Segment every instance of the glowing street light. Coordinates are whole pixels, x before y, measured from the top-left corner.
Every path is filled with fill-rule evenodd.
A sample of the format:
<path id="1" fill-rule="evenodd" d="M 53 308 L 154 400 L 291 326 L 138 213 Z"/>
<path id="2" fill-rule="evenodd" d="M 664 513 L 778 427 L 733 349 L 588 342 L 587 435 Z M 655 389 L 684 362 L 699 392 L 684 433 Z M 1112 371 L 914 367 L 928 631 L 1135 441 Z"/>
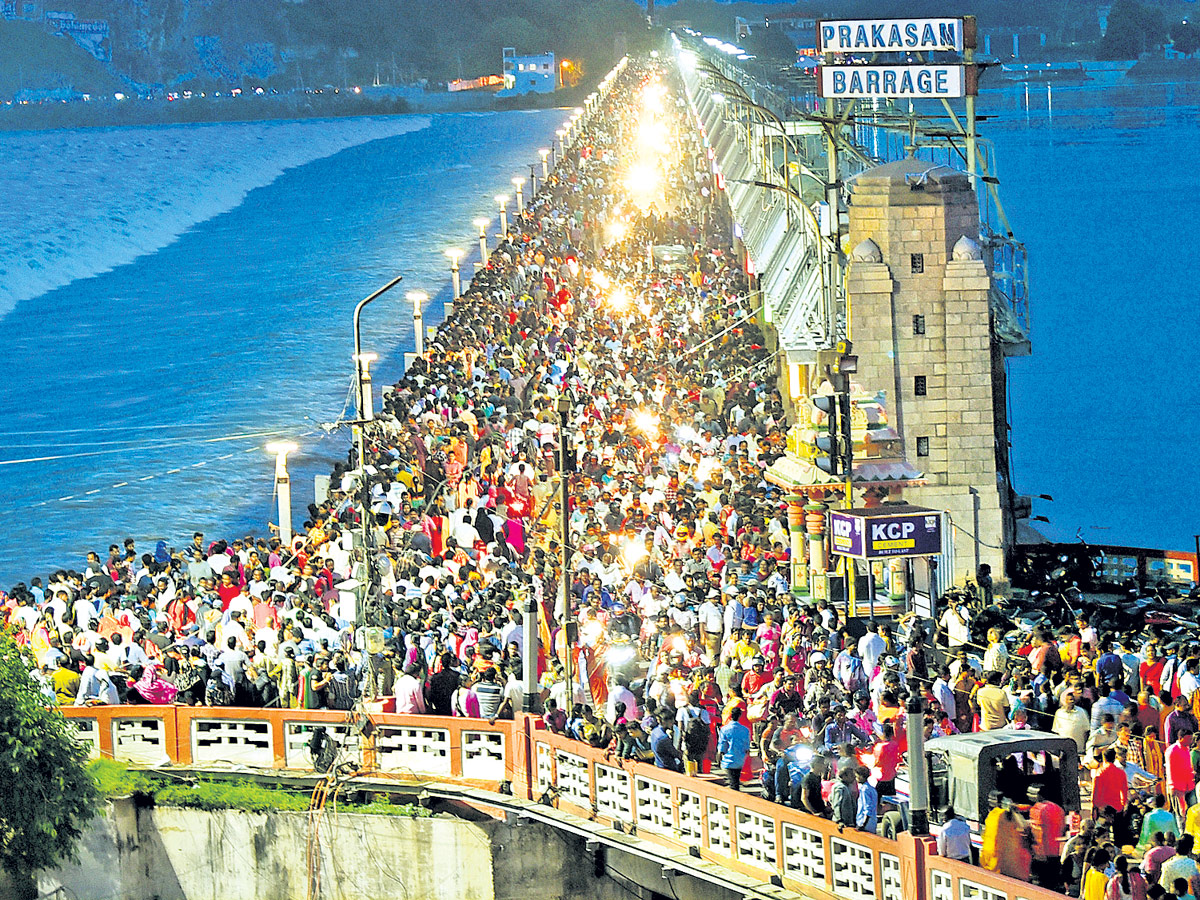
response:
<path id="1" fill-rule="evenodd" d="M 293 442 L 282 441 L 267 443 L 265 450 L 276 455 L 276 462 L 274 475 L 275 489 L 278 498 L 279 532 L 281 545 L 291 550 L 292 535 L 290 481 L 286 465 L 287 453 L 298 451 L 298 445 Z"/>
<path id="2" fill-rule="evenodd" d="M 473 220 L 473 224 L 478 228 L 479 234 L 481 265 L 486 266 L 488 259 L 487 236 L 486 230 L 490 222 L 489 218 L 479 217 Z"/>
<path id="3" fill-rule="evenodd" d="M 523 211 L 524 206 L 523 195 L 523 187 L 526 181 L 523 177 L 515 177 L 510 180 L 515 187 L 516 209 L 517 214 L 520 215 Z"/>
<path id="4" fill-rule="evenodd" d="M 414 351 L 418 357 L 424 356 L 424 331 L 422 313 L 423 304 L 428 300 L 428 296 L 424 291 L 414 290 L 406 293 L 406 299 L 413 303 L 414 309 L 413 316 L 415 336 Z"/>
<path id="5" fill-rule="evenodd" d="M 493 198 L 497 203 L 499 207 L 500 228 L 501 240 L 507 238 L 508 233 L 508 229 L 506 205 L 509 199 L 507 195 L 497 195 Z"/>
<path id="6" fill-rule="evenodd" d="M 556 134 L 559 140 L 559 151 L 560 155 L 565 155 L 565 139 L 567 133 L 565 129 L 557 129 Z"/>
<path id="7" fill-rule="evenodd" d="M 451 260 L 451 268 L 452 282 L 454 298 L 457 299 L 461 296 L 461 289 L 460 268 L 459 261 L 466 254 L 463 250 L 456 248 L 451 248 L 444 251 L 446 256 Z"/>
<path id="8" fill-rule="evenodd" d="M 548 158 L 551 152 L 550 148 L 541 148 L 538 152 L 541 158 L 543 180 L 547 180 L 549 175 L 548 162 Z"/>

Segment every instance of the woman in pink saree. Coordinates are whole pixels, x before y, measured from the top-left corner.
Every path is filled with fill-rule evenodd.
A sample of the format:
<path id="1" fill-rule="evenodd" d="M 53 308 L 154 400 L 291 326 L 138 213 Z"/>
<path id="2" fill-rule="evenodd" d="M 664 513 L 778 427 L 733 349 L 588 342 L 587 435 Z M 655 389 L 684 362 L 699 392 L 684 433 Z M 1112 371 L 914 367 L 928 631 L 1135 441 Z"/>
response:
<path id="1" fill-rule="evenodd" d="M 159 676 L 159 665 L 151 663 L 144 668 L 140 677 L 130 685 L 128 702 L 138 702 L 134 699 L 135 695 L 141 698 L 144 703 L 154 705 L 164 705 L 173 703 L 178 692 L 178 688 L 174 684 Z"/>

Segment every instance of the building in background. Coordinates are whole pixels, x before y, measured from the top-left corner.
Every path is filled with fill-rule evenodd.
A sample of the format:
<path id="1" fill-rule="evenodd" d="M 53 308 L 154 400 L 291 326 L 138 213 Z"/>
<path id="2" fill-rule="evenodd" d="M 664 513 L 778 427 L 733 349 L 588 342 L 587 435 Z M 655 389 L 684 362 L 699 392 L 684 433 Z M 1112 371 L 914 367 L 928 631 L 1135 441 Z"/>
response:
<path id="1" fill-rule="evenodd" d="M 555 55 L 549 52 L 533 55 L 518 56 L 514 47 L 503 48 L 502 55 L 504 87 L 496 96 L 516 96 L 532 93 L 552 93 L 556 88 L 558 80 L 558 70 Z"/>

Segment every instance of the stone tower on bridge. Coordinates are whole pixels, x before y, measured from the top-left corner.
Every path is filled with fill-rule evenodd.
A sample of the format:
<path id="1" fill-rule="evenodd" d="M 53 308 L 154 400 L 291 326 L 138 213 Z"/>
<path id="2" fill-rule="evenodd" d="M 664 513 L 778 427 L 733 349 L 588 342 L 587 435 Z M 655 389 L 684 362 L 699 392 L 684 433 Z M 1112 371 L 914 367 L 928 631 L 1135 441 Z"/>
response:
<path id="1" fill-rule="evenodd" d="M 925 474 L 926 486 L 905 489 L 907 502 L 949 511 L 954 523 L 955 578 L 974 576 L 976 559 L 989 564 L 998 576 L 1003 570 L 1004 551 L 1014 536 L 1013 495 L 1010 485 L 1005 356 L 1029 354 L 1025 337 L 995 324 L 1007 318 L 1007 306 L 992 286 L 991 277 L 976 240 L 980 230 L 977 199 L 966 174 L 921 160 L 908 159 L 869 169 L 854 180 L 849 215 L 849 246 L 854 248 L 847 275 L 851 338 L 860 363 L 855 380 L 871 389 L 887 389 L 892 422 L 901 435 L 906 457 Z"/>

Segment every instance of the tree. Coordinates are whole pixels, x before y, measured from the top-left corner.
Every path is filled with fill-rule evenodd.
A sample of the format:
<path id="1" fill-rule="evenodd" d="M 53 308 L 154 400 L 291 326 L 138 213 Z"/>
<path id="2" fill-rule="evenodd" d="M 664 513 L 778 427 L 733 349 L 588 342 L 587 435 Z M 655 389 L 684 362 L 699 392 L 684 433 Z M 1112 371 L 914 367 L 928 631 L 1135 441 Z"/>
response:
<path id="1" fill-rule="evenodd" d="M 1137 59 L 1140 54 L 1162 43 L 1165 31 L 1161 10 L 1138 4 L 1135 0 L 1115 0 L 1108 17 L 1108 25 L 1099 53 L 1101 59 L 1116 60 Z"/>
<path id="2" fill-rule="evenodd" d="M 1200 48 L 1200 27 L 1185 22 L 1171 26 L 1171 37 L 1173 41 L 1173 49 L 1177 52 L 1189 57 Z"/>
<path id="3" fill-rule="evenodd" d="M 86 752 L 72 736 L 69 724 L 58 709 L 47 705 L 47 699 L 30 674 L 32 663 L 28 652 L 17 644 L 9 629 L 0 629 L 0 864 L 18 886 L 28 882 L 33 873 L 71 857 L 84 825 L 96 814 L 98 791 L 86 765 Z"/>

